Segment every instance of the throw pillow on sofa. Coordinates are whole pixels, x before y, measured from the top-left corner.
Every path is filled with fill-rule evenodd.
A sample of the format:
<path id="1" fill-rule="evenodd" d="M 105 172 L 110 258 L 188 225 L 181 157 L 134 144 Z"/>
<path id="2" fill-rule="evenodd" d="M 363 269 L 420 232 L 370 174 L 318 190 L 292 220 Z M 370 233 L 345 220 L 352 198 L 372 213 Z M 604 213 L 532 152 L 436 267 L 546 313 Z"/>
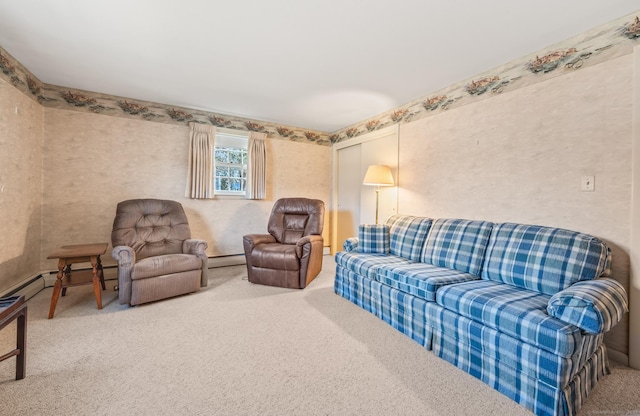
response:
<path id="1" fill-rule="evenodd" d="M 357 251 L 361 253 L 380 254 L 388 254 L 390 245 L 389 238 L 389 227 L 382 224 L 365 224 L 359 226 Z"/>
<path id="2" fill-rule="evenodd" d="M 594 280 L 577 282 L 568 288 L 559 292 L 552 296 L 548 303 L 547 310 L 549 315 L 576 326 L 589 333 L 595 334 L 607 332 L 622 319 L 624 313 L 628 311 L 626 292 L 621 284 L 613 279 L 605 278 L 600 278 Z"/>

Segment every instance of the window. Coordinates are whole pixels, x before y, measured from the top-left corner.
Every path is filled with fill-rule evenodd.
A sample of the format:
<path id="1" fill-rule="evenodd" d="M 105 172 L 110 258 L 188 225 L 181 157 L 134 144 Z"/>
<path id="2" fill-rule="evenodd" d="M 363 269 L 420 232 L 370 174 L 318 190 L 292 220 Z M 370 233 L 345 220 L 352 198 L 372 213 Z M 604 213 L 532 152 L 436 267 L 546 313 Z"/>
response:
<path id="1" fill-rule="evenodd" d="M 230 134 L 217 132 L 215 137 L 214 152 L 214 186 L 216 195 L 245 195 L 247 176 L 247 155 L 248 137 L 241 135 Z"/>
<path id="2" fill-rule="evenodd" d="M 202 123 L 191 122 L 189 137 L 189 161 L 185 191 L 185 197 L 196 199 L 210 199 L 217 195 L 241 196 L 250 199 L 266 199 L 266 142 L 267 134 L 262 132 L 238 132 L 237 130 L 221 129 Z"/>

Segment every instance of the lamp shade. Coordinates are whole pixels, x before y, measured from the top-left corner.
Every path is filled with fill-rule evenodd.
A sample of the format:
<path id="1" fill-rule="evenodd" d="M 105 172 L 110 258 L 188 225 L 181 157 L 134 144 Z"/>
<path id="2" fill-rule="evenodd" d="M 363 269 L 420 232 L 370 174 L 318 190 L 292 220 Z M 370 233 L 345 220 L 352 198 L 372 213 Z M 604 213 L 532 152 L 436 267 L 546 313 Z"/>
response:
<path id="1" fill-rule="evenodd" d="M 363 185 L 388 186 L 393 186 L 394 182 L 390 167 L 386 165 L 370 165 L 368 168 L 363 181 Z"/>

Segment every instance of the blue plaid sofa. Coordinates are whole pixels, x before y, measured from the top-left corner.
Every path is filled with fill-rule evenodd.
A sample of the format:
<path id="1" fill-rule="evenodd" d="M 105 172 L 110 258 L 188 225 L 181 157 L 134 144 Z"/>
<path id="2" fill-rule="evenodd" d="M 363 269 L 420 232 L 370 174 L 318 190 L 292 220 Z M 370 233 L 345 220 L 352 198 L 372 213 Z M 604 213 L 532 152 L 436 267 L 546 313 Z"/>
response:
<path id="1" fill-rule="evenodd" d="M 360 225 L 358 236 L 345 240 L 344 250 L 336 254 L 335 292 L 375 315 L 437 355 L 484 382 L 539 415 L 575 415 L 588 394 L 599 380 L 610 372 L 603 335 L 619 322 L 628 310 L 626 292 L 618 282 L 610 278 L 611 257 L 609 248 L 597 238 L 578 232 L 542 226 L 457 219 L 435 219 L 395 214 L 381 225 Z"/>

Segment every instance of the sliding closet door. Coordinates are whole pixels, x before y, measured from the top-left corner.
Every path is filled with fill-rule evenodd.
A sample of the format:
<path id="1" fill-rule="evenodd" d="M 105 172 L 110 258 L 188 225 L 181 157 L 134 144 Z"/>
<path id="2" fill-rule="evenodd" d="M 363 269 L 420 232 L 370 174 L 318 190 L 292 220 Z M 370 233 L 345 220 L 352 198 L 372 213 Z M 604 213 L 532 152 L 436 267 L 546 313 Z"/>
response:
<path id="1" fill-rule="evenodd" d="M 337 251 L 341 251 L 342 246 L 346 238 L 357 236 L 357 232 L 359 223 L 360 207 L 361 170 L 360 165 L 360 144 L 341 149 L 337 153 L 337 168 L 338 172 L 337 177 Z"/>
<path id="2" fill-rule="evenodd" d="M 398 185 L 398 171 L 397 167 L 398 153 L 398 130 L 396 125 L 338 144 L 334 146 L 334 203 L 332 252 L 341 251 L 345 238 L 357 236 L 359 224 L 375 224 L 375 186 L 361 185 L 368 166 L 372 164 L 384 164 L 390 166 L 393 174 L 395 184 Z M 380 191 L 379 214 L 379 222 L 383 223 L 387 217 L 396 213 L 397 207 L 397 187 L 382 187 Z"/>

